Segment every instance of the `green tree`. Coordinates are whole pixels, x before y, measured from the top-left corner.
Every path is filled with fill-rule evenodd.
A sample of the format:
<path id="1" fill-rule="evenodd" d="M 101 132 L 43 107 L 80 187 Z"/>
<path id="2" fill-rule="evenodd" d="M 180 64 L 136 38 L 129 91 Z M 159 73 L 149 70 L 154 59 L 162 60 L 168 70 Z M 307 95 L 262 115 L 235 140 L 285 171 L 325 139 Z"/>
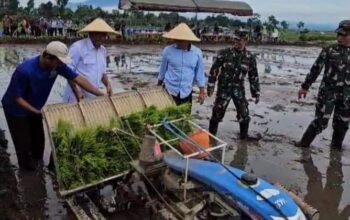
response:
<path id="1" fill-rule="evenodd" d="M 158 17 L 158 19 L 163 21 L 163 25 L 169 22 L 170 23 L 174 25 L 175 24 L 182 22 L 188 22 L 188 19 L 184 17 L 179 15 L 179 14 L 175 12 L 172 12 L 168 14 L 166 13 L 160 13 Z"/>
<path id="2" fill-rule="evenodd" d="M 8 8 L 7 8 L 10 13 L 15 13 L 17 10 L 19 5 L 19 1 L 17 0 L 9 0 L 9 3 Z"/>
<path id="3" fill-rule="evenodd" d="M 59 8 L 65 8 L 68 3 L 69 0 L 56 0 L 56 3 Z"/>
<path id="4" fill-rule="evenodd" d="M 73 13 L 72 9 L 68 8 L 64 8 L 64 10 L 62 14 L 61 13 L 62 18 L 67 19 L 72 19 L 74 15 L 74 11 Z"/>
<path id="5" fill-rule="evenodd" d="M 148 22 L 149 26 L 159 26 L 158 20 L 156 16 L 152 13 L 149 13 L 145 15 L 145 20 Z"/>
<path id="6" fill-rule="evenodd" d="M 221 15 L 221 14 L 217 16 L 216 19 L 219 26 L 227 27 L 230 26 L 230 21 L 228 17 L 224 15 Z"/>
<path id="7" fill-rule="evenodd" d="M 282 28 L 284 31 L 288 30 L 289 24 L 285 21 L 283 21 L 280 23 Z"/>
<path id="8" fill-rule="evenodd" d="M 87 23 L 91 21 L 92 19 L 96 17 L 96 14 L 92 6 L 86 5 L 82 5 L 78 7 L 74 14 L 74 16 L 73 20 L 76 22 L 83 23 Z"/>
<path id="9" fill-rule="evenodd" d="M 44 17 L 48 18 L 52 18 L 54 15 L 54 11 L 53 11 L 54 9 L 53 4 L 50 0 L 49 2 L 40 4 L 39 8 L 38 9 L 38 14 Z"/>
<path id="10" fill-rule="evenodd" d="M 271 23 L 267 22 L 263 22 L 265 23 L 263 24 L 266 28 L 267 32 L 270 34 L 274 31 L 274 27 Z"/>
<path id="11" fill-rule="evenodd" d="M 299 33 L 303 27 L 304 29 L 305 23 L 302 21 L 300 21 L 297 25 Z"/>
<path id="12" fill-rule="evenodd" d="M 276 17 L 272 15 L 268 17 L 268 22 L 271 26 L 272 25 L 273 28 L 277 28 L 277 27 L 279 23 L 279 21 L 275 18 Z"/>
<path id="13" fill-rule="evenodd" d="M 244 24 L 241 20 L 237 19 L 231 19 L 230 23 L 231 25 L 229 26 L 234 27 L 239 27 L 244 26 Z"/>
<path id="14" fill-rule="evenodd" d="M 261 19 L 260 21 L 261 17 L 260 14 L 256 13 L 255 13 L 252 18 L 248 19 L 247 24 L 247 26 L 254 26 L 261 25 Z"/>
<path id="15" fill-rule="evenodd" d="M 59 8 L 59 13 L 62 17 L 63 16 L 64 10 L 66 6 L 67 5 L 69 0 L 56 0 L 57 7 Z"/>
<path id="16" fill-rule="evenodd" d="M 257 13 L 253 15 L 253 17 L 248 19 L 247 22 L 246 26 L 250 29 L 251 32 L 252 30 L 252 29 L 259 25 L 261 25 L 261 21 L 260 18 L 261 18 L 260 14 L 257 14 Z"/>
<path id="17" fill-rule="evenodd" d="M 94 12 L 96 16 L 96 17 L 107 18 L 108 16 L 108 12 L 103 10 L 102 8 L 98 7 L 95 9 L 94 8 Z"/>
<path id="18" fill-rule="evenodd" d="M 28 0 L 27 5 L 27 7 L 25 9 L 28 14 L 32 14 L 34 9 L 34 0 Z"/>

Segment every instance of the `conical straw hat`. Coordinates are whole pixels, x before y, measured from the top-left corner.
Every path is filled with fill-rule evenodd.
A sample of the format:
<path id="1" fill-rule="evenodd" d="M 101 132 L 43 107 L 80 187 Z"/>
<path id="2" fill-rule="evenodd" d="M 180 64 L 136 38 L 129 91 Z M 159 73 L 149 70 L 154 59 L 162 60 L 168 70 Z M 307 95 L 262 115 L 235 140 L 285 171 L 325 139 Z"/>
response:
<path id="1" fill-rule="evenodd" d="M 78 32 L 79 33 L 99 32 L 103 32 L 104 33 L 120 35 L 120 33 L 116 31 L 106 23 L 103 19 L 99 18 L 97 18 Z"/>
<path id="2" fill-rule="evenodd" d="M 184 23 L 181 23 L 168 32 L 163 35 L 164 38 L 175 40 L 191 41 L 195 42 L 199 42 L 200 40 L 192 31 L 188 26 L 188 25 Z"/>

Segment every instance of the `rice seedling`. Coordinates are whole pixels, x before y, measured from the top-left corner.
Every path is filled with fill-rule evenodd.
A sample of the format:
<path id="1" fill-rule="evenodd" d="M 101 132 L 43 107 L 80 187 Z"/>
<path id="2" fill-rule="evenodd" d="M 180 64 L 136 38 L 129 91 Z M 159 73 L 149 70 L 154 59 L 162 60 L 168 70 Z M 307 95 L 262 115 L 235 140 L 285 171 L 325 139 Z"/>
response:
<path id="1" fill-rule="evenodd" d="M 182 118 L 190 119 L 189 111 L 190 107 L 186 105 L 180 106 L 173 106 L 160 111 L 154 107 L 150 107 L 141 112 L 135 113 L 120 119 L 111 119 L 109 125 L 94 127 L 89 127 L 77 129 L 71 123 L 60 120 L 52 136 L 55 147 L 59 178 L 62 186 L 67 190 L 99 181 L 111 176 L 116 175 L 129 169 L 130 158 L 124 148 L 125 146 L 129 154 L 136 160 L 140 150 L 139 145 L 139 139 L 123 133 L 116 132 L 114 128 L 124 130 L 129 133 L 133 133 L 141 139 L 145 132 L 145 124 L 154 125 L 160 123 L 163 119 L 172 120 Z M 191 127 L 187 122 L 183 122 L 177 125 L 187 134 L 191 134 Z M 167 139 L 173 138 L 173 136 L 160 127 L 157 132 Z"/>

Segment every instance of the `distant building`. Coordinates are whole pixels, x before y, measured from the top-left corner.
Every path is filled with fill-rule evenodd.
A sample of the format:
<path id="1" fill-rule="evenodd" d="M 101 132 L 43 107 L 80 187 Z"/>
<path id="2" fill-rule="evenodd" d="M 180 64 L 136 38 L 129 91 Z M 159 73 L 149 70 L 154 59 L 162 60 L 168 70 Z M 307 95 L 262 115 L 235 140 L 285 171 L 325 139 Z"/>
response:
<path id="1" fill-rule="evenodd" d="M 7 7 L 9 6 L 11 0 L 0 0 L 0 8 Z"/>

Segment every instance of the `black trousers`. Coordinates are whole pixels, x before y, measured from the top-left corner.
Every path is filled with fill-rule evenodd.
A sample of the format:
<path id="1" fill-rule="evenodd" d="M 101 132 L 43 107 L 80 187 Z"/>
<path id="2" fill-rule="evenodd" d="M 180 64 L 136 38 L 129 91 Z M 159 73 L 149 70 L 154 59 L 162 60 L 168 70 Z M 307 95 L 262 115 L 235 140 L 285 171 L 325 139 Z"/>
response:
<path id="1" fill-rule="evenodd" d="M 172 95 L 173 100 L 175 101 L 176 105 L 182 105 L 180 104 L 190 103 L 188 104 L 192 105 L 192 91 L 189 96 L 186 97 L 181 99 L 180 96 L 180 94 L 179 94 L 176 96 Z"/>
<path id="2" fill-rule="evenodd" d="M 34 163 L 42 161 L 44 152 L 45 142 L 45 138 L 42 117 L 41 115 L 25 116 L 21 117 L 17 116 L 13 116 L 5 112 L 5 115 L 9 129 L 15 148 L 16 153 L 18 160 L 19 167 L 25 169 L 29 167 Z"/>
<path id="3" fill-rule="evenodd" d="M 4 35 L 10 35 L 10 27 L 4 27 L 4 32 L 3 30 Z"/>
<path id="4" fill-rule="evenodd" d="M 58 32 L 57 34 L 60 36 L 63 36 L 63 28 L 58 28 L 57 31 L 58 29 L 57 33 Z"/>

